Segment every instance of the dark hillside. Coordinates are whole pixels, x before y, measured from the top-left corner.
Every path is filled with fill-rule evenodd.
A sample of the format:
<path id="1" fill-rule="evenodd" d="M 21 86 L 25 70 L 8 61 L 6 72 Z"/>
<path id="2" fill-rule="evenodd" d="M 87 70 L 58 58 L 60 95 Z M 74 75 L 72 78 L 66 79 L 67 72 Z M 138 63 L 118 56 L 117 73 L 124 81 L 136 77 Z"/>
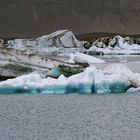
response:
<path id="1" fill-rule="evenodd" d="M 61 29 L 65 29 L 72 30 L 76 34 L 82 34 L 94 32 L 122 33 L 123 34 L 140 34 L 140 0 L 0 0 L 0 36 L 5 37 L 36 37 L 44 34 L 48 34 L 54 31 Z"/>

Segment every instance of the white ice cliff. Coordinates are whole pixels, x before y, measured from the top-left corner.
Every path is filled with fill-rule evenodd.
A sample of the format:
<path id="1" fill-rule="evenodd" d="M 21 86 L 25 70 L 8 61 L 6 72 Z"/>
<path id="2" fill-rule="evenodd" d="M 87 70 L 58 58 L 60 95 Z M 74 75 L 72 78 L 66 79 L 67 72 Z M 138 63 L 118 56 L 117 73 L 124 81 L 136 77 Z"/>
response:
<path id="1" fill-rule="evenodd" d="M 124 65 L 122 64 L 113 64 L 108 67 L 103 71 L 94 67 L 87 67 L 84 71 L 84 72 L 71 76 L 67 78 L 65 76 L 61 75 L 58 79 L 50 78 L 41 78 L 41 76 L 36 72 L 26 75 L 21 76 L 14 79 L 10 79 L 2 82 L 0 82 L 0 92 L 3 93 L 21 93 L 19 92 L 26 93 L 35 93 L 54 94 L 71 93 L 75 92 L 82 93 L 113 93 L 128 92 L 126 91 L 132 87 L 136 88 L 140 88 L 140 74 L 134 73 Z"/>

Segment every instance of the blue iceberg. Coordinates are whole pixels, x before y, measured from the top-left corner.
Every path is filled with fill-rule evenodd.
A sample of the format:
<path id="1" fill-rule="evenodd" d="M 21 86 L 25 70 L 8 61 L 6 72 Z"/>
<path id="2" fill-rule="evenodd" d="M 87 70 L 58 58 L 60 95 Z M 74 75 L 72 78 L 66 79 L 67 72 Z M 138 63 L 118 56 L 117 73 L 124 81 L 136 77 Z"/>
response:
<path id="1" fill-rule="evenodd" d="M 91 67 L 87 67 L 82 73 L 76 74 L 67 78 L 63 75 L 60 75 L 60 77 L 56 79 L 51 77 L 45 78 L 41 78 L 41 76 L 36 72 L 34 72 L 30 74 L 21 76 L 14 79 L 10 79 L 2 82 L 0 82 L 0 93 L 32 93 L 53 94 L 62 94 L 78 92 L 79 93 L 88 93 L 86 94 L 93 93 L 116 93 L 125 92 L 132 87 L 136 87 L 136 88 L 140 87 L 140 74 L 134 73 L 124 65 L 122 64 L 112 64 L 103 70 L 97 69 L 97 68 L 93 66 Z"/>

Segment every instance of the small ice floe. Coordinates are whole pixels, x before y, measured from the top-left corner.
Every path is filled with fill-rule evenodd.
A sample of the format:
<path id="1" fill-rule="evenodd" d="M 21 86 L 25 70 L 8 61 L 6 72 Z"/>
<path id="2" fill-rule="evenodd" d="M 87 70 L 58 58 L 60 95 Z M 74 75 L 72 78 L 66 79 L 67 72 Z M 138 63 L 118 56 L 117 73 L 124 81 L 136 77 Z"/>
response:
<path id="1" fill-rule="evenodd" d="M 122 60 L 119 62 L 124 63 L 128 62 L 128 60 Z"/>
<path id="2" fill-rule="evenodd" d="M 70 54 L 70 58 L 68 62 L 73 63 L 86 63 L 90 65 L 91 64 L 100 63 L 104 63 L 106 62 L 98 58 L 85 54 L 76 52 L 76 53 L 73 54 L 73 53 Z"/>
<path id="3" fill-rule="evenodd" d="M 136 88 L 133 87 L 129 89 L 128 88 L 127 93 L 135 93 L 140 92 L 140 87 Z"/>
<path id="4" fill-rule="evenodd" d="M 56 79 L 57 78 L 49 78 L 51 77 L 45 78 L 41 78 L 41 76 L 36 72 L 26 75 L 21 76 L 14 79 L 10 79 L 2 82 L 0 82 L 0 92 L 3 93 L 34 93 L 55 94 L 60 94 L 77 92 L 78 93 L 120 93 L 129 91 L 129 89 L 133 87 L 135 88 L 139 88 L 140 86 L 140 74 L 134 73 L 128 68 L 125 65 L 121 64 L 112 64 L 104 69 L 103 71 L 93 66 L 92 67 L 88 67 L 82 72 L 69 77 L 68 78 L 63 75 L 60 75 L 60 77 Z"/>

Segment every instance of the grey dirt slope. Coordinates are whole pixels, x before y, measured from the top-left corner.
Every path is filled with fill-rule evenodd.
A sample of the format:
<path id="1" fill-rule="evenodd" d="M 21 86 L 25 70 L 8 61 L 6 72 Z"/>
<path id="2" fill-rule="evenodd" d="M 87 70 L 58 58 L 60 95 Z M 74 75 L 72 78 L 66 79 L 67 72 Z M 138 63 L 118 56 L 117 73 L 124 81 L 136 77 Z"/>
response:
<path id="1" fill-rule="evenodd" d="M 68 29 L 73 31 L 77 34 L 87 33 L 92 32 L 110 32 L 130 34 L 139 34 L 140 32 L 139 28 L 140 24 L 140 0 L 0 0 L 0 36 L 5 37 L 31 37 L 38 36 L 43 34 L 47 34 L 56 30 L 61 29 Z"/>

